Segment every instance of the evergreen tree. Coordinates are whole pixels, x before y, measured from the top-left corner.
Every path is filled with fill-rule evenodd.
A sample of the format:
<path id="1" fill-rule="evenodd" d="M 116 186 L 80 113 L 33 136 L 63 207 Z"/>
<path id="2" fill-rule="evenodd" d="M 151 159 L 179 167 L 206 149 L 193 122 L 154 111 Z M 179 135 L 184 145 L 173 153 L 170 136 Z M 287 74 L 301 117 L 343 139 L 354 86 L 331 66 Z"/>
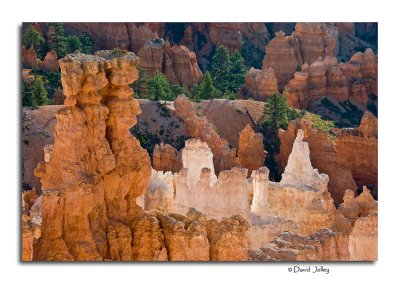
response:
<path id="1" fill-rule="evenodd" d="M 212 57 L 211 68 L 211 76 L 216 88 L 220 90 L 223 93 L 227 92 L 229 88 L 230 74 L 231 65 L 229 51 L 225 46 L 221 45 L 216 49 L 215 53 Z"/>
<path id="2" fill-rule="evenodd" d="M 142 98 L 149 99 L 148 82 L 147 73 L 145 69 L 141 67 L 137 66 L 138 72 L 138 78 L 133 85 L 134 93 L 133 95 L 135 95 L 140 98 Z"/>
<path id="3" fill-rule="evenodd" d="M 67 39 L 66 43 L 67 45 L 67 53 L 72 53 L 76 51 L 82 52 L 82 45 L 79 38 L 77 36 L 73 35 L 72 36 L 68 36 Z"/>
<path id="4" fill-rule="evenodd" d="M 161 73 L 157 72 L 153 77 L 148 80 L 148 87 L 149 95 L 150 99 L 157 100 L 163 100 L 165 101 L 173 99 L 173 94 L 169 83 L 165 75 Z"/>
<path id="5" fill-rule="evenodd" d="M 40 51 L 42 46 L 45 42 L 45 40 L 41 34 L 37 31 L 31 25 L 23 34 L 22 39 L 22 43 L 23 45 L 26 49 L 33 48 L 36 54 L 40 56 Z"/>
<path id="6" fill-rule="evenodd" d="M 209 72 L 207 70 L 206 72 L 202 78 L 202 80 L 200 86 L 200 98 L 205 100 L 206 99 L 210 99 L 215 97 L 216 95 L 215 86 L 214 88 L 213 81 Z"/>
<path id="7" fill-rule="evenodd" d="M 35 79 L 32 83 L 32 89 L 31 87 L 32 96 L 33 106 L 38 106 L 48 104 L 48 99 L 47 95 L 48 95 L 47 91 L 45 88 L 43 78 L 40 76 L 39 76 L 35 78 Z"/>
<path id="8" fill-rule="evenodd" d="M 79 39 L 82 45 L 82 52 L 86 54 L 90 54 L 92 53 L 93 43 L 88 33 L 84 32 L 80 35 Z"/>
<path id="9" fill-rule="evenodd" d="M 32 93 L 30 88 L 23 80 L 21 88 L 22 87 L 21 91 L 22 95 L 22 106 L 34 107 L 36 106 L 32 98 Z"/>
<path id="10" fill-rule="evenodd" d="M 64 30 L 63 25 L 62 23 L 49 23 L 48 26 L 54 29 L 54 31 L 51 35 L 51 41 L 50 48 L 53 49 L 57 52 L 58 57 L 60 58 L 64 57 L 67 53 L 68 50 L 67 39 L 64 34 Z"/>
<path id="11" fill-rule="evenodd" d="M 266 129 L 271 129 L 276 136 L 279 128 L 286 129 L 288 125 L 288 119 L 287 117 L 288 107 L 286 98 L 282 94 L 276 93 L 267 99 L 264 105 L 263 118 L 263 124 Z"/>
<path id="12" fill-rule="evenodd" d="M 175 98 L 176 97 L 180 95 L 183 94 L 187 97 L 190 97 L 191 95 L 188 89 L 185 85 L 172 85 L 171 88 L 172 92 Z"/>
<path id="13" fill-rule="evenodd" d="M 245 62 L 243 58 L 240 53 L 236 50 L 230 57 L 230 75 L 229 86 L 228 90 L 235 94 L 243 85 L 245 81 L 246 69 Z"/>

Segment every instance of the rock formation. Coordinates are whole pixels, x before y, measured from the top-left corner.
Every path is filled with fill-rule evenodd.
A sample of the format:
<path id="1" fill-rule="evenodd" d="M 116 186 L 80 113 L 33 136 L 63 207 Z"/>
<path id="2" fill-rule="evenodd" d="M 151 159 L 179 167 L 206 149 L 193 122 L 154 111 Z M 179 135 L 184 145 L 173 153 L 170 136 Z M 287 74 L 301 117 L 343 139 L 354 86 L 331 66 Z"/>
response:
<path id="1" fill-rule="evenodd" d="M 165 171 L 163 172 L 169 171 L 173 173 L 179 172 L 182 167 L 182 161 L 178 152 L 175 148 L 168 144 L 161 143 L 160 145 L 156 145 L 153 152 L 152 163 L 154 169 L 158 171 Z"/>
<path id="2" fill-rule="evenodd" d="M 310 102 L 311 101 L 316 100 L 324 96 L 332 96 L 341 101 L 348 100 L 350 97 L 350 92 L 347 80 L 340 68 L 337 59 L 334 57 L 327 57 L 322 61 L 321 57 L 320 57 L 308 67 L 308 64 L 304 64 L 301 71 L 294 74 L 294 78 L 288 84 L 284 94 L 288 99 L 290 105 L 297 108 L 307 108 Z"/>
<path id="3" fill-rule="evenodd" d="M 371 189 L 372 194 L 376 199 L 378 195 L 377 189 L 378 185 L 378 123 L 376 118 L 369 112 L 365 112 L 359 127 L 353 130 L 349 130 L 343 129 L 337 132 L 336 146 L 337 152 L 337 161 L 341 166 L 349 168 L 356 183 L 359 187 L 366 186 Z"/>
<path id="4" fill-rule="evenodd" d="M 57 72 L 59 71 L 58 58 L 56 51 L 53 49 L 51 51 L 47 52 L 47 53 L 43 61 L 39 61 L 39 68 L 44 71 L 49 72 Z"/>
<path id="5" fill-rule="evenodd" d="M 57 72 L 59 71 L 58 60 L 57 54 L 55 50 L 48 51 L 43 61 L 37 58 L 37 56 L 33 48 L 28 49 L 24 48 L 22 48 L 22 55 L 21 59 L 22 61 L 22 65 L 28 68 L 38 68 L 46 72 Z"/>
<path id="6" fill-rule="evenodd" d="M 189 210 L 187 216 L 166 213 L 171 209 L 171 202 L 158 207 L 158 201 L 171 199 L 174 192 L 168 190 L 173 182 L 172 173 L 165 174 L 154 171 L 150 178 L 150 157 L 140 146 L 138 141 L 130 135 L 129 129 L 136 123 L 136 115 L 140 113 L 139 103 L 131 98 L 132 90 L 128 87 L 137 77 L 137 58 L 133 53 L 117 54 L 112 51 L 99 51 L 93 55 L 71 54 L 60 60 L 63 88 L 66 96 L 65 106 L 58 111 L 53 145 L 44 148 L 44 162 L 40 163 L 35 171 L 42 184 L 42 194 L 37 200 L 33 191 L 25 193 L 23 199 L 23 260 L 49 260 L 64 261 L 68 260 L 89 261 L 105 260 L 124 261 L 139 260 L 143 261 L 174 260 L 217 260 L 222 261 L 247 260 L 248 240 L 248 225 L 245 219 L 239 216 L 229 216 L 221 221 L 209 220 L 199 213 Z M 150 182 L 150 189 L 145 196 L 146 209 L 162 209 L 154 212 L 145 212 L 137 204 L 146 192 Z M 221 174 L 221 180 L 228 184 L 237 173 L 233 170 L 231 175 Z M 208 164 L 213 170 L 212 153 L 208 148 Z M 184 165 L 188 167 L 189 160 L 183 152 Z M 247 171 L 244 169 L 240 171 L 244 183 Z M 245 188 L 244 202 L 247 203 L 247 189 Z M 164 195 L 156 195 L 164 189 Z"/>
<path id="7" fill-rule="evenodd" d="M 340 101 L 352 99 L 357 102 L 366 107 L 369 101 L 369 94 L 377 95 L 377 60 L 371 49 L 367 49 L 364 53 L 357 53 L 351 58 L 349 62 L 339 64 L 335 57 L 326 56 L 323 61 L 321 56 L 310 65 L 306 64 L 302 65 L 301 71 L 294 73 L 294 78 L 290 80 L 286 87 L 285 95 L 288 99 L 289 104 L 294 107 L 302 109 L 308 107 L 311 101 L 316 100 L 325 96 L 331 96 Z"/>
<path id="8" fill-rule="evenodd" d="M 204 142 L 206 142 L 211 149 L 214 156 L 214 164 L 217 174 L 223 170 L 230 169 L 240 164 L 236 156 L 236 150 L 229 147 L 228 142 L 224 139 L 222 139 L 212 125 L 208 122 L 206 118 L 197 116 L 195 109 L 188 99 L 184 95 L 180 95 L 174 102 L 175 111 L 178 117 L 184 122 L 187 135 L 191 137 L 199 139 Z"/>
<path id="9" fill-rule="evenodd" d="M 234 99 L 236 100 L 220 99 L 213 99 L 209 100 L 204 100 L 197 104 L 196 105 L 199 115 L 205 116 L 209 122 L 215 126 L 218 130 L 219 135 L 223 138 L 226 139 L 231 147 L 238 148 L 239 146 L 240 131 L 244 129 L 247 124 L 251 125 L 253 129 L 259 131 L 258 124 L 261 119 L 262 119 L 264 103 L 251 100 L 242 100 Z M 231 121 L 228 124 L 227 121 Z"/>
<path id="10" fill-rule="evenodd" d="M 245 128 L 240 132 L 239 144 L 238 155 L 239 162 L 241 167 L 248 169 L 248 174 L 250 175 L 252 171 L 264 166 L 264 162 L 266 157 L 266 153 L 264 149 L 263 135 L 258 132 L 257 135 L 248 123 Z"/>
<path id="11" fill-rule="evenodd" d="M 164 173 L 153 169 L 152 172 L 147 191 L 143 197 L 143 200 L 138 199 L 139 203 L 141 201 L 144 203 L 138 204 L 142 207 L 147 211 L 161 209 L 167 212 L 174 212 L 174 175 L 170 172 L 166 172 Z"/>
<path id="12" fill-rule="evenodd" d="M 339 216 L 333 203 L 333 200 L 328 192 L 328 176 L 324 174 L 320 174 L 311 165 L 309 154 L 308 144 L 303 141 L 303 131 L 299 130 L 284 174 L 280 183 L 268 182 L 268 175 L 269 171 L 263 168 L 253 172 L 253 202 L 251 207 L 251 211 L 254 215 L 250 232 L 250 245 L 251 249 L 256 249 L 271 241 L 275 237 L 284 231 L 291 231 L 300 235 L 309 235 L 316 232 L 321 229 L 331 229 Z"/>
<path id="13" fill-rule="evenodd" d="M 341 129 L 335 130 L 335 140 L 330 139 L 326 132 L 319 131 L 312 126 L 312 121 L 305 119 L 290 122 L 287 131 L 280 130 L 278 134 L 281 143 L 280 148 L 280 159 L 281 167 L 285 166 L 292 147 L 293 142 L 297 133 L 297 129 L 303 129 L 305 133 L 305 139 L 308 143 L 310 147 L 310 154 L 312 165 L 316 167 L 321 171 L 329 175 L 329 190 L 337 205 L 343 202 L 344 193 L 348 189 L 356 191 L 357 187 L 367 186 L 372 189 L 372 194 L 377 198 L 377 119 L 371 114 L 366 112 L 359 127 L 351 130 Z"/>
<path id="14" fill-rule="evenodd" d="M 303 236 L 290 232 L 284 232 L 276 237 L 269 243 L 257 250 L 251 250 L 249 254 L 250 259 L 254 261 L 331 261 L 348 260 L 348 258 L 341 257 L 340 254 L 342 248 L 337 240 L 336 234 L 330 230 L 323 229 L 308 236 Z"/>
<path id="15" fill-rule="evenodd" d="M 347 79 L 349 84 L 359 83 L 359 80 L 361 80 L 366 89 L 367 94 L 371 94 L 377 96 L 378 94 L 377 84 L 378 68 L 377 58 L 372 49 L 367 48 L 364 53 L 358 52 L 352 56 L 349 62 L 340 64 L 340 67 Z"/>
<path id="16" fill-rule="evenodd" d="M 190 51 L 186 46 L 180 45 L 174 45 L 168 50 L 167 48 L 167 52 L 170 51 L 169 55 L 172 59 L 173 70 L 175 71 L 175 75 L 178 84 L 183 84 L 190 87 L 199 82 L 202 78 L 202 74 L 200 69 L 197 63 L 196 54 Z"/>
<path id="17" fill-rule="evenodd" d="M 21 57 L 22 65 L 28 68 L 33 68 L 38 66 L 38 59 L 35 52 L 33 48 L 28 49 L 24 48 L 22 48 L 22 52 Z"/>
<path id="18" fill-rule="evenodd" d="M 150 164 L 148 154 L 140 146 L 138 141 L 130 135 L 129 128 L 137 122 L 135 116 L 141 112 L 137 102 L 131 98 L 132 90 L 127 86 L 137 79 L 137 57 L 131 53 L 122 55 L 107 51 L 100 51 L 94 55 L 70 54 L 60 61 L 63 88 L 65 96 L 65 108 L 58 111 L 54 142 L 50 160 L 39 164 L 34 173 L 40 178 L 43 190 L 41 211 L 42 223 L 42 235 L 37 245 L 35 259 L 50 260 L 99 260 L 108 258 L 110 252 L 107 248 L 108 232 L 116 230 L 115 226 L 108 227 L 112 221 L 126 223 L 128 216 L 137 214 L 136 198 L 145 192 L 150 174 Z M 117 228 L 123 232 L 126 228 Z"/>
<path id="19" fill-rule="evenodd" d="M 299 52 L 298 42 L 295 37 L 287 36 L 285 38 L 285 32 L 280 31 L 275 34 L 276 36 L 270 41 L 266 47 L 266 54 L 263 60 L 263 69 L 266 70 L 271 67 L 275 74 L 278 84 L 281 88 L 289 82 L 298 67 L 302 65 L 303 63 L 301 56 Z"/>
<path id="20" fill-rule="evenodd" d="M 183 84 L 190 87 L 197 83 L 201 80 L 202 74 L 198 65 L 197 64 L 196 54 L 190 51 L 186 46 L 180 45 L 175 45 L 171 47 L 169 43 L 157 38 L 157 39 L 147 41 L 138 53 L 140 60 L 139 66 L 144 68 L 146 70 L 149 77 L 153 76 L 157 72 L 164 72 L 168 80 L 173 84 Z"/>
<path id="21" fill-rule="evenodd" d="M 357 261 L 376 261 L 378 258 L 378 217 L 376 212 L 374 212 L 365 217 L 361 217 L 355 221 L 354 227 L 350 235 L 349 240 L 349 246 L 350 260 Z"/>
<path id="22" fill-rule="evenodd" d="M 277 81 L 275 76 L 274 71 L 270 66 L 268 69 L 259 70 L 252 67 L 246 73 L 245 81 L 245 85 L 243 90 L 244 94 L 243 93 L 244 97 L 250 97 L 256 100 L 264 101 L 275 93 L 279 92 Z"/>
<path id="23" fill-rule="evenodd" d="M 354 192 L 347 190 L 344 199 L 344 203 L 340 205 L 339 210 L 345 217 L 351 221 L 353 228 L 350 234 L 348 248 L 350 256 L 349 260 L 360 261 L 372 261 L 377 260 L 378 254 L 378 227 L 377 204 L 370 192 L 365 186 L 362 193 L 358 196 L 354 198 Z"/>
<path id="24" fill-rule="evenodd" d="M 304 136 L 303 130 L 298 130 L 296 138 L 293 144 L 292 150 L 289 156 L 287 165 L 281 179 L 280 184 L 284 186 L 287 185 L 295 186 L 298 184 L 306 188 L 315 189 L 324 189 L 324 185 L 328 184 L 328 176 L 324 174 L 319 174 L 317 169 L 313 169 L 310 159 L 310 150 L 307 142 L 303 142 Z"/>
<path id="25" fill-rule="evenodd" d="M 221 171 L 217 179 L 214 172 L 213 155 L 210 149 L 206 143 L 196 139 L 187 140 L 182 153 L 183 168 L 177 175 L 175 181 L 175 193 L 174 210 L 176 213 L 185 214 L 192 207 L 204 214 L 209 218 L 219 219 L 237 214 L 241 215 L 244 219 L 249 219 L 250 209 L 247 197 L 247 187 L 246 183 L 247 169 L 241 168 L 234 168 L 230 170 Z"/>
<path id="26" fill-rule="evenodd" d="M 339 163 L 337 157 L 337 151 L 334 143 L 329 138 L 327 134 L 318 130 L 313 128 L 311 121 L 304 119 L 301 120 L 291 121 L 286 131 L 280 130 L 278 134 L 280 141 L 280 165 L 283 169 L 286 166 L 288 158 L 292 148 L 293 142 L 297 134 L 298 129 L 303 129 L 305 133 L 305 139 L 308 143 L 310 148 L 310 157 L 312 165 L 318 168 L 322 172 L 329 176 L 329 190 L 336 204 L 340 204 L 343 200 L 343 196 L 346 189 L 349 189 L 355 191 L 357 187 L 350 170 Z"/>
<path id="27" fill-rule="evenodd" d="M 323 23 L 306 23 L 302 22 L 296 24 L 295 28 L 295 32 L 293 34 L 299 42 L 300 50 L 302 57 L 303 62 L 311 64 L 320 57 L 324 58 L 327 56 L 337 56 L 338 52 L 338 32 L 337 27 L 331 24 Z"/>
<path id="28" fill-rule="evenodd" d="M 344 201 L 339 207 L 339 212 L 352 222 L 352 226 L 359 217 L 366 217 L 370 214 L 377 211 L 377 204 L 370 192 L 366 187 L 363 187 L 363 192 L 358 196 L 356 198 L 354 192 L 350 190 L 346 190 L 344 197 Z"/>

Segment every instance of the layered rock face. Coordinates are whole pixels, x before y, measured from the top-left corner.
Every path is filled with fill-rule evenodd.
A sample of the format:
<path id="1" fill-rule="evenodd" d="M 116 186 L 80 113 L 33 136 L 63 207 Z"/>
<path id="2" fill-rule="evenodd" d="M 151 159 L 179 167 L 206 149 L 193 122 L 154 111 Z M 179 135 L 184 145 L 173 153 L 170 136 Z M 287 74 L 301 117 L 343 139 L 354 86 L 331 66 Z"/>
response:
<path id="1" fill-rule="evenodd" d="M 266 157 L 266 153 L 264 149 L 263 135 L 258 132 L 257 135 L 248 123 L 245 128 L 240 132 L 239 144 L 238 155 L 239 162 L 241 167 L 248 169 L 248 174 L 250 175 L 252 171 L 264 166 L 264 162 Z"/>
<path id="2" fill-rule="evenodd" d="M 338 53 L 338 32 L 337 27 L 331 24 L 321 23 L 297 23 L 293 34 L 297 39 L 299 43 L 303 62 L 311 64 L 320 57 L 324 58 L 327 56 L 332 56 L 336 57 Z"/>
<path id="3" fill-rule="evenodd" d="M 267 70 L 261 70 L 250 68 L 246 73 L 245 81 L 245 85 L 243 91 L 243 97 L 250 97 L 260 101 L 264 101 L 275 93 L 279 92 L 277 81 L 275 76 L 274 71 L 270 66 Z"/>
<path id="4" fill-rule="evenodd" d="M 234 168 L 230 170 L 221 171 L 217 179 L 214 172 L 213 155 L 207 144 L 195 139 L 187 140 L 185 146 L 182 152 L 183 169 L 177 174 L 175 182 L 175 193 L 174 212 L 183 214 L 187 212 L 190 207 L 195 208 L 210 218 L 219 219 L 233 215 L 238 214 L 248 220 L 250 215 L 250 210 L 247 197 L 247 183 L 246 185 L 247 170 L 243 168 Z"/>
<path id="5" fill-rule="evenodd" d="M 145 192 L 150 174 L 150 164 L 148 154 L 141 148 L 139 142 L 129 134 L 129 128 L 137 122 L 135 117 L 140 111 L 138 103 L 131 98 L 132 90 L 127 86 L 137 79 L 136 65 L 138 60 L 134 54 L 117 55 L 110 51 L 100 51 L 93 56 L 77 54 L 69 55 L 60 61 L 65 99 L 65 107 L 56 114 L 57 122 L 55 129 L 55 136 L 50 159 L 38 165 L 35 173 L 40 179 L 43 191 L 41 208 L 42 226 L 42 235 L 37 244 L 33 259 L 44 260 L 99 260 L 108 258 L 110 252 L 107 248 L 109 224 L 114 220 L 126 226 L 128 216 L 137 214 L 136 198 Z"/>
<path id="6" fill-rule="evenodd" d="M 152 166 L 155 170 L 160 171 L 170 171 L 173 173 L 177 173 L 182 167 L 182 162 L 180 156 L 180 154 L 175 148 L 168 144 L 161 143 L 160 145 L 156 145 L 153 152 L 152 162 Z"/>
<path id="7" fill-rule="evenodd" d="M 339 64 L 335 57 L 327 56 L 322 60 L 322 57 L 318 57 L 311 65 L 306 64 L 302 65 L 301 71 L 294 73 L 294 78 L 290 80 L 286 87 L 285 95 L 288 99 L 289 104 L 294 107 L 302 109 L 308 107 L 310 102 L 318 99 L 324 96 L 331 96 L 340 101 L 352 99 L 364 106 L 369 102 L 369 94 L 377 95 L 377 60 L 371 49 L 367 49 L 364 53 L 357 53 L 351 58 L 349 62 Z"/>
<path id="8" fill-rule="evenodd" d="M 340 64 L 340 67 L 347 79 L 349 84 L 360 83 L 360 79 L 366 90 L 368 94 L 372 94 L 376 96 L 378 95 L 377 82 L 378 67 L 377 62 L 377 58 L 372 49 L 367 48 L 364 53 L 358 52 L 352 56 L 350 60 L 346 63 Z"/>
<path id="9" fill-rule="evenodd" d="M 275 38 L 270 41 L 266 47 L 266 54 L 263 60 L 263 69 L 265 70 L 271 67 L 274 71 L 280 88 L 286 85 L 292 79 L 295 72 L 305 63 L 311 64 L 316 61 L 320 56 L 323 59 L 328 56 L 336 56 L 338 52 L 338 32 L 335 26 L 322 23 L 297 23 L 294 32 L 289 36 L 285 36 L 285 33 L 281 31 L 277 32 Z"/>
<path id="10" fill-rule="evenodd" d="M 303 61 L 299 52 L 299 48 L 297 38 L 290 36 L 285 36 L 285 32 L 280 31 L 275 34 L 275 38 L 270 41 L 266 47 L 266 54 L 263 60 L 263 69 L 266 70 L 271 67 L 274 71 L 279 87 L 282 87 L 287 84 L 292 77 L 298 67 L 302 65 Z"/>
<path id="11" fill-rule="evenodd" d="M 288 99 L 290 105 L 297 108 L 307 108 L 310 102 L 311 101 L 316 100 L 324 96 L 332 96 L 341 101 L 348 100 L 350 97 L 350 90 L 345 76 L 341 70 L 338 62 L 335 57 L 327 57 L 322 61 L 321 57 L 320 57 L 308 67 L 308 64 L 304 64 L 301 71 L 294 74 L 294 79 L 290 80 L 287 86 L 284 94 Z"/>
<path id="12" fill-rule="evenodd" d="M 230 169 L 240 164 L 236 155 L 236 150 L 229 147 L 228 142 L 224 139 L 221 138 L 212 125 L 208 122 L 206 118 L 197 116 L 196 112 L 193 106 L 185 96 L 181 95 L 174 102 L 175 112 L 178 117 L 184 121 L 186 132 L 188 136 L 199 139 L 204 142 L 206 142 L 211 149 L 214 156 L 215 171 L 218 173 L 223 170 Z"/>
<path id="13" fill-rule="evenodd" d="M 371 189 L 372 194 L 376 199 L 378 195 L 378 121 L 371 113 L 365 112 L 359 127 L 353 130 L 342 129 L 338 133 L 336 141 L 337 157 L 338 162 L 341 166 L 349 168 L 356 183 L 359 187 L 366 186 Z"/>
<path id="14" fill-rule="evenodd" d="M 153 76 L 156 72 L 164 73 L 169 81 L 173 84 L 183 84 L 190 87 L 197 83 L 201 80 L 202 74 L 197 63 L 196 54 L 190 51 L 186 46 L 180 45 L 175 45 L 171 47 L 168 42 L 166 43 L 161 39 L 157 38 L 146 42 L 143 47 L 139 50 L 138 55 L 141 59 L 139 65 L 145 69 L 149 77 Z"/>

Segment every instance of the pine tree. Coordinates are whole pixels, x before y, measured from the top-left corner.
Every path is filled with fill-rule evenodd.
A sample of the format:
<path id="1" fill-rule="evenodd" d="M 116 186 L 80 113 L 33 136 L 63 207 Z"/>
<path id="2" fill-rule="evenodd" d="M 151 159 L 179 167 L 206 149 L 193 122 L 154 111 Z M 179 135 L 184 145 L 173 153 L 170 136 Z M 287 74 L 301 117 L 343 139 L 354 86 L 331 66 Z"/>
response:
<path id="1" fill-rule="evenodd" d="M 169 83 L 165 75 L 161 73 L 157 72 L 153 77 L 149 79 L 148 84 L 149 98 L 155 100 L 163 100 L 165 101 L 173 99 L 173 94 Z"/>
<path id="2" fill-rule="evenodd" d="M 200 86 L 200 98 L 206 100 L 204 99 L 209 99 L 214 98 L 216 94 L 214 84 L 213 86 L 213 81 L 209 72 L 207 70 L 206 72 L 202 78 L 202 80 Z"/>
<path id="3" fill-rule="evenodd" d="M 176 97 L 182 94 L 186 96 L 186 97 L 190 97 L 191 95 L 186 85 L 172 85 L 171 88 L 172 92 L 174 96 L 175 97 Z"/>
<path id="4" fill-rule="evenodd" d="M 236 93 L 243 85 L 245 81 L 246 68 L 244 59 L 243 58 L 240 53 L 236 50 L 230 57 L 230 75 L 229 86 L 228 90 L 232 92 L 232 93 Z"/>
<path id="5" fill-rule="evenodd" d="M 44 44 L 45 40 L 41 34 L 37 31 L 31 25 L 23 34 L 22 39 L 22 43 L 23 45 L 26 49 L 33 48 L 36 54 L 40 56 L 40 51 L 43 44 Z"/>
<path id="6" fill-rule="evenodd" d="M 48 95 L 47 91 L 45 88 L 43 79 L 41 76 L 37 76 L 39 77 L 36 77 L 32 84 L 32 94 L 33 106 L 38 106 L 48 104 L 48 99 L 47 95 Z"/>
<path id="7" fill-rule="evenodd" d="M 221 45 L 216 49 L 215 53 L 212 58 L 211 69 L 211 73 L 212 79 L 216 88 L 220 90 L 223 93 L 227 92 L 229 88 L 230 77 L 230 73 L 231 65 L 229 51 L 225 46 Z"/>
<path id="8" fill-rule="evenodd" d="M 51 35 L 51 41 L 50 48 L 55 50 L 56 51 L 59 58 L 60 58 L 64 57 L 67 53 L 68 49 L 67 43 L 67 39 L 64 34 L 64 30 L 63 25 L 62 23 L 49 23 L 48 26 L 54 29 L 54 31 Z"/>
<path id="9" fill-rule="evenodd" d="M 82 52 L 86 54 L 91 54 L 92 52 L 93 44 L 92 40 L 87 32 L 83 32 L 80 36 L 79 39 L 82 45 Z"/>
<path id="10" fill-rule="evenodd" d="M 66 43 L 67 47 L 67 53 L 72 53 L 76 51 L 82 52 L 82 45 L 79 38 L 77 36 L 73 35 L 72 36 L 68 36 L 67 39 Z"/>
<path id="11" fill-rule="evenodd" d="M 272 130 L 277 137 L 278 130 L 279 128 L 286 129 L 288 125 L 287 111 L 288 107 L 286 98 L 282 95 L 278 93 L 274 93 L 270 98 L 268 98 L 264 105 L 263 118 L 263 124 L 265 128 Z"/>

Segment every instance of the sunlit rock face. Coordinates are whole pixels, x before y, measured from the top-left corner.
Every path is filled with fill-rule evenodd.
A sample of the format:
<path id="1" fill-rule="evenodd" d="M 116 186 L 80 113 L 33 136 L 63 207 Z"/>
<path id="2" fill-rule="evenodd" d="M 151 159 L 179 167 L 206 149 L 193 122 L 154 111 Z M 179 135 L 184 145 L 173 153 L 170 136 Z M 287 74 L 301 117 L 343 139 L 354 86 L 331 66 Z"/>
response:
<path id="1" fill-rule="evenodd" d="M 250 245 L 252 249 L 259 248 L 264 244 L 269 243 L 272 239 L 283 231 L 288 230 L 305 236 L 316 232 L 321 229 L 330 229 L 334 223 L 337 213 L 333 200 L 327 190 L 328 176 L 324 174 L 319 174 L 317 169 L 313 168 L 310 161 L 310 151 L 307 143 L 303 141 L 304 134 L 302 130 L 299 130 L 290 155 L 288 163 L 284 172 L 280 183 L 268 182 L 268 169 L 262 168 L 253 172 L 253 199 L 251 210 L 253 215 L 252 224 L 250 231 Z"/>
<path id="2" fill-rule="evenodd" d="M 304 188 L 315 189 L 319 189 L 323 190 L 327 185 L 329 179 L 327 175 L 323 174 L 319 174 L 317 169 L 314 169 L 311 164 L 310 157 L 310 150 L 307 142 L 303 142 L 304 136 L 303 130 L 298 130 L 296 139 L 293 144 L 292 151 L 289 157 L 287 165 L 281 179 L 280 184 L 282 186 L 292 186 L 294 187 L 299 186 Z"/>
<path id="3" fill-rule="evenodd" d="M 136 67 L 138 60 L 134 53 L 116 54 L 111 51 L 99 51 L 94 55 L 70 54 L 59 61 L 65 98 L 64 107 L 56 114 L 57 120 L 52 150 L 45 162 L 39 164 L 35 172 L 41 181 L 43 191 L 41 206 L 42 228 L 41 237 L 34 248 L 33 258 L 40 260 L 102 260 L 110 257 L 112 247 L 117 241 L 121 245 L 127 242 L 125 236 L 127 227 L 128 215 L 135 215 L 139 211 L 135 199 L 146 191 L 150 174 L 150 164 L 147 152 L 141 148 L 139 143 L 128 131 L 136 122 L 136 116 L 141 112 L 138 103 L 131 97 L 132 91 L 128 86 L 137 79 Z M 109 227 L 111 221 L 120 221 L 121 225 Z M 122 239 L 108 238 L 117 233 Z M 131 258 L 123 256 L 123 261 Z"/>
<path id="4" fill-rule="evenodd" d="M 201 212 L 210 218 L 220 219 L 233 215 L 238 214 L 249 220 L 250 207 L 247 199 L 247 188 L 246 184 L 247 170 L 243 168 L 236 168 L 222 171 L 217 178 L 214 172 L 214 168 L 212 160 L 213 155 L 207 144 L 195 139 L 187 140 L 185 147 L 182 152 L 183 168 L 176 176 L 175 183 L 175 196 L 174 209 L 176 213 L 185 213 L 192 207 Z"/>

